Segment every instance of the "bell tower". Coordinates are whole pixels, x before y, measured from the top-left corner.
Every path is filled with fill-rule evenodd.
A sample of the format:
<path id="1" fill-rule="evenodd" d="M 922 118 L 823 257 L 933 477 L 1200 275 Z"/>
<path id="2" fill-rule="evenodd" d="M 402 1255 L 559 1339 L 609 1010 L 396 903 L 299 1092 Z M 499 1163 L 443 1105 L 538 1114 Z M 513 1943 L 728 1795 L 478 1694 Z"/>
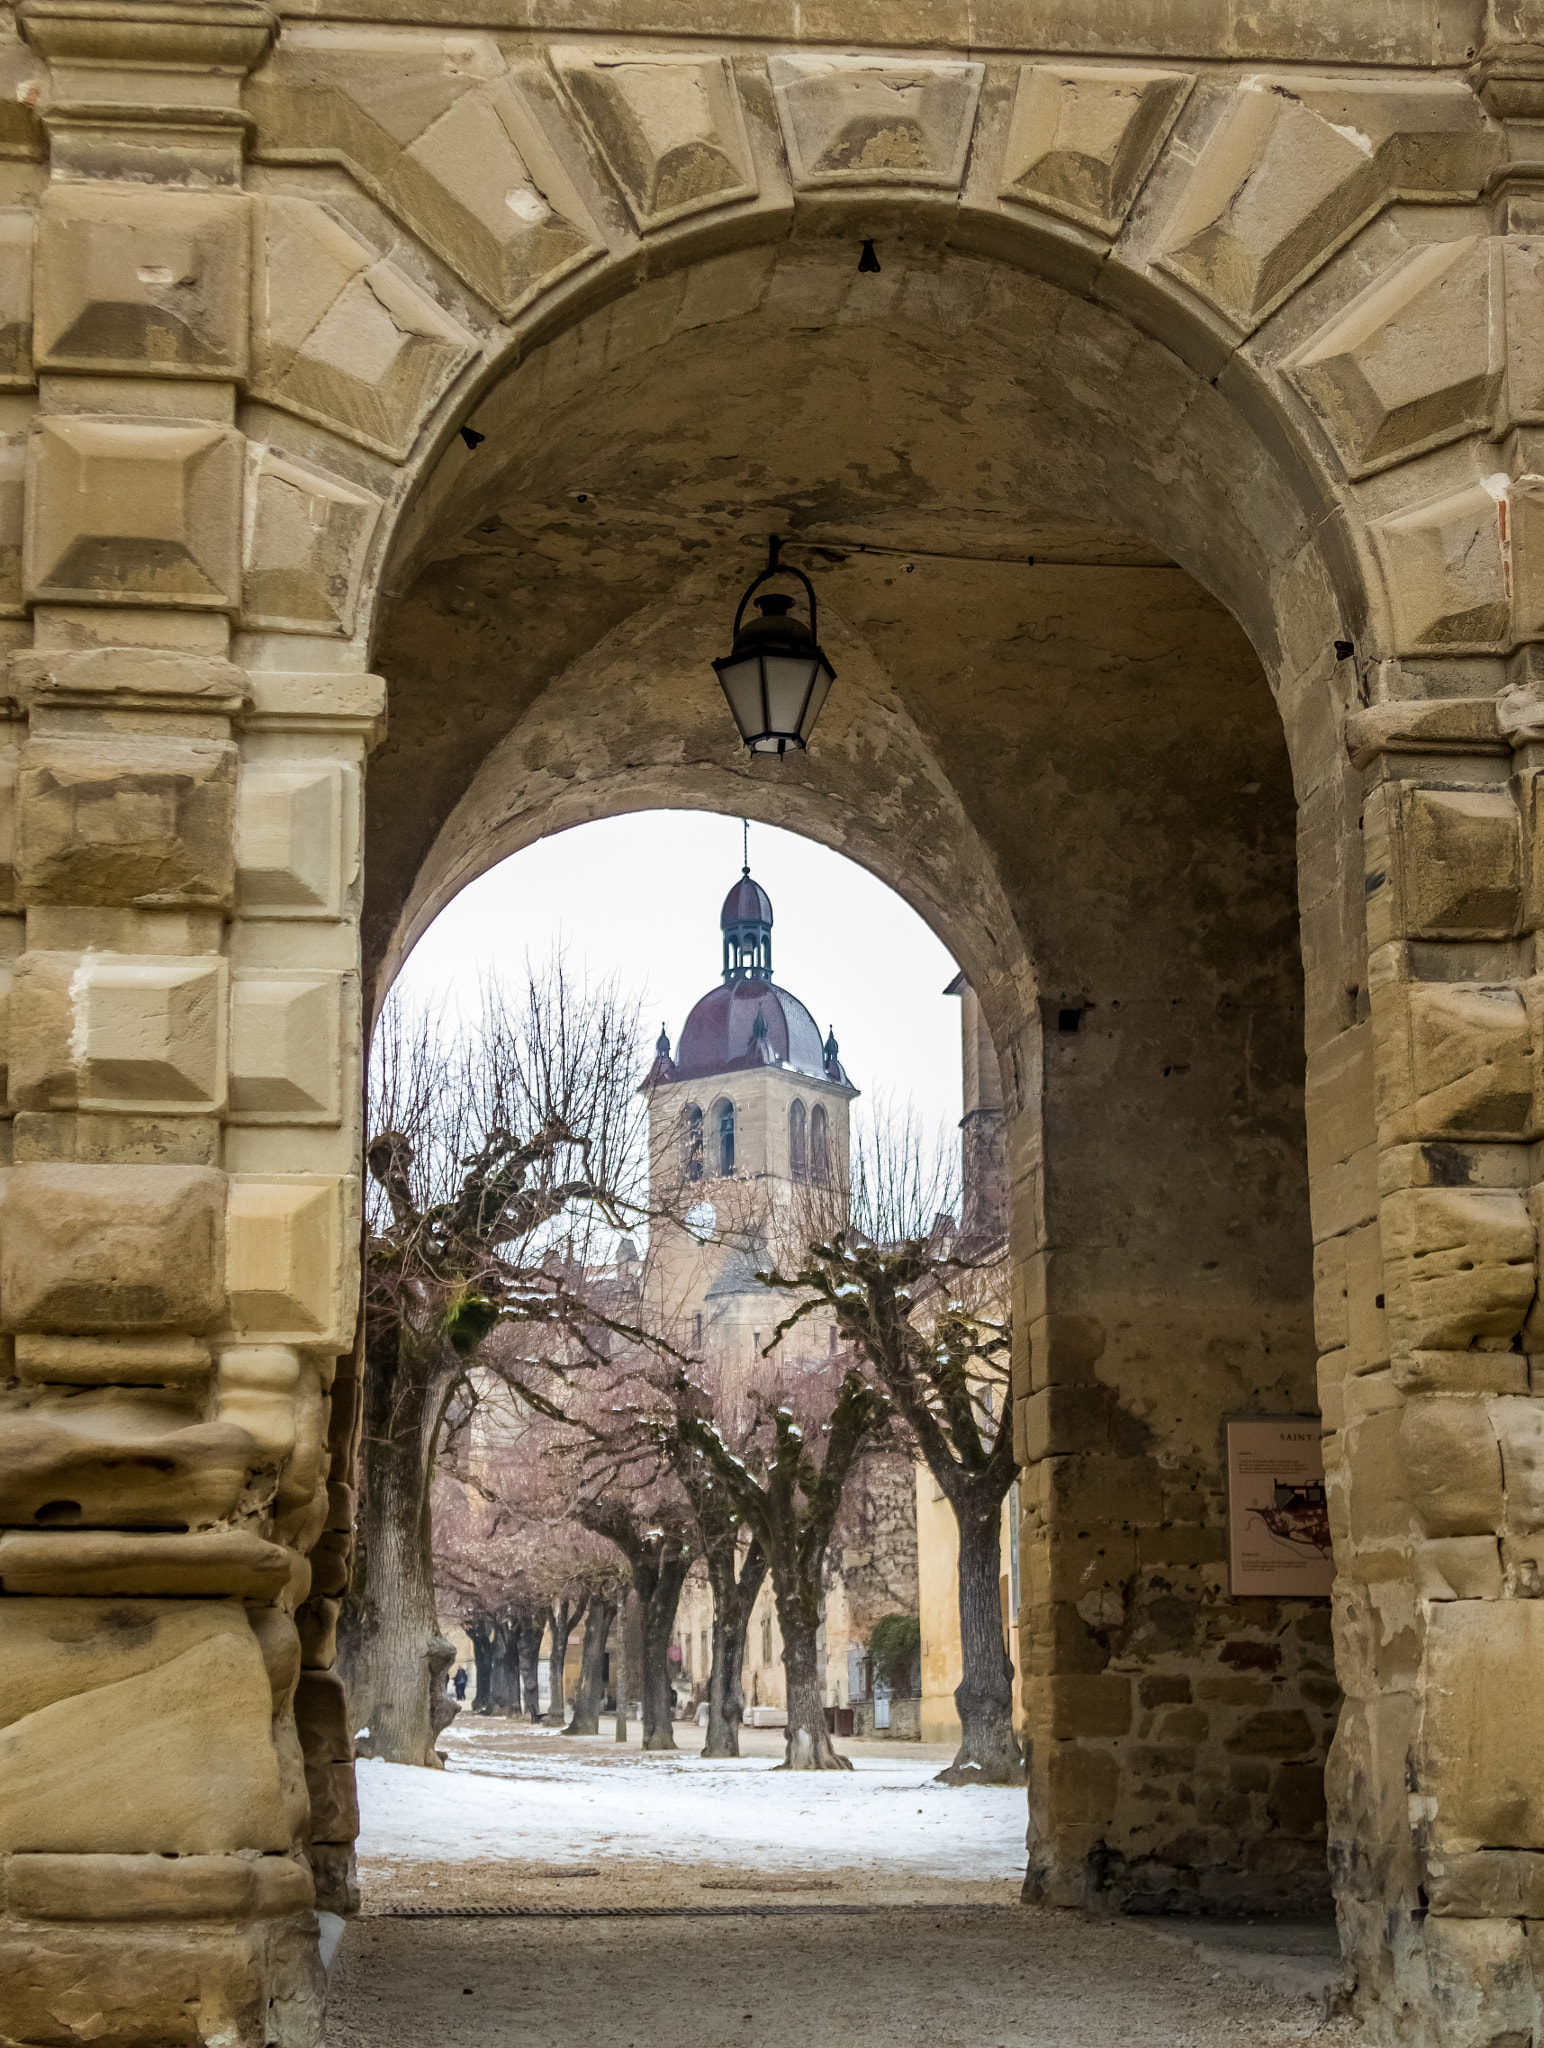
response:
<path id="1" fill-rule="evenodd" d="M 779 1217 L 791 1217 L 801 1187 L 847 1188 L 850 1102 L 857 1094 L 840 1063 L 834 1033 L 823 1038 L 806 1005 L 771 980 L 772 904 L 746 865 L 725 898 L 720 915 L 723 949 L 721 981 L 693 1006 L 674 1051 L 664 1030 L 643 1086 L 649 1100 L 651 1205 L 658 1220 L 651 1233 L 651 1278 L 663 1310 L 688 1345 L 709 1344 L 751 1356 L 784 1311 L 753 1278 L 761 1249 L 723 1241 L 750 1218 L 759 1219 L 751 1234 L 776 1232 Z"/>

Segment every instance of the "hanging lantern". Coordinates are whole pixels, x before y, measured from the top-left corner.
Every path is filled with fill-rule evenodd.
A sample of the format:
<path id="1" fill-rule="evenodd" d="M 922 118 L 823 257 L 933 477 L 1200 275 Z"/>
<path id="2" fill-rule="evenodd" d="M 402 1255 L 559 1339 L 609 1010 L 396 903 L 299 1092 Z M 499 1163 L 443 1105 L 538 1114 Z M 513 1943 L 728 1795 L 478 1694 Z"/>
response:
<path id="1" fill-rule="evenodd" d="M 783 754 L 790 748 L 804 750 L 835 675 L 818 644 L 816 599 L 808 577 L 801 570 L 779 564 L 780 537 L 770 538 L 768 567 L 747 588 L 735 616 L 732 651 L 712 663 L 741 735 L 751 752 Z M 761 585 L 779 575 L 795 577 L 804 586 L 810 617 L 808 626 L 792 615 L 796 599 L 780 592 L 756 598 L 758 616 L 743 624 L 746 610 Z"/>

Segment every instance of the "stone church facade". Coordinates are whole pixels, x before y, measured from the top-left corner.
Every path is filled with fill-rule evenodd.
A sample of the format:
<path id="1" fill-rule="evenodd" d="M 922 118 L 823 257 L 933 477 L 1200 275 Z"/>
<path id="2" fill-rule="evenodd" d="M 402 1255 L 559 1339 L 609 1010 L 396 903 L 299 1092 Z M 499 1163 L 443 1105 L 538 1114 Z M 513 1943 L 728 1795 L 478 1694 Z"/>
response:
<path id="1" fill-rule="evenodd" d="M 695 804 L 791 826 L 870 864 L 930 919 L 976 989 L 1001 1065 L 1013 1207 L 1031 1896 L 1059 1904 L 1249 1907 L 1308 1868 L 1320 1756 L 1349 1999 L 1372 2040 L 1462 2048 L 1539 2038 L 1544 1870 L 1544 1480 L 1541 1476 L 1539 778 L 1544 768 L 1544 30 L 1535 1 L 899 0 L 893 7 L 548 0 L 22 0 L 0 32 L 0 811 L 8 1080 L 0 1290 L 8 1374 L 0 1423 L 0 2010 L 20 2042 L 315 2044 L 324 2000 L 313 1909 L 348 1910 L 353 1770 L 332 1641 L 353 1519 L 361 1021 L 434 911 L 486 865 L 551 830 L 634 807 Z M 1223 1423 L 1256 1413 L 1322 1418 L 1337 1577 L 1332 1611 L 1224 1598 Z M 708 667 L 771 532 L 816 580 L 836 682 L 807 756 L 744 758 Z"/>
<path id="2" fill-rule="evenodd" d="M 722 982 L 692 1007 L 674 1052 L 663 1031 L 648 1079 L 651 1232 L 642 1288 L 650 1322 L 703 1364 L 717 1388 L 720 1420 L 730 1433 L 771 1375 L 819 1367 L 836 1352 L 837 1330 L 832 1318 L 807 1318 L 766 1361 L 774 1331 L 794 1302 L 755 1279 L 757 1268 L 794 1260 L 816 1225 L 844 1214 L 850 1178 L 850 1105 L 859 1092 L 842 1067 L 834 1027 L 824 1039 L 805 1004 L 773 981 L 773 908 L 747 867 L 721 907 Z M 822 1625 L 826 1704 L 844 1709 L 864 1691 L 864 1647 L 874 1623 L 887 1613 L 916 1611 L 918 1570 L 916 1518 L 909 1461 L 900 1452 L 876 1451 L 858 1462 L 830 1550 Z M 747 1632 L 743 1698 L 753 1721 L 787 1709 L 781 1633 L 769 1578 L 758 1595 Z M 711 1665 L 712 1597 L 700 1571 L 684 1589 L 674 1643 L 681 1691 L 704 1698 Z"/>

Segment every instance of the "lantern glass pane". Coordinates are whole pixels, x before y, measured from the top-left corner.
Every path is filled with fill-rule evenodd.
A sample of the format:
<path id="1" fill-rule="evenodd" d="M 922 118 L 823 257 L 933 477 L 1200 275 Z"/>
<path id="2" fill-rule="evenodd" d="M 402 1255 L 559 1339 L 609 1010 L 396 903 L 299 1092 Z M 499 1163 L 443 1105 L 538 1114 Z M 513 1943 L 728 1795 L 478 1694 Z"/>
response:
<path id="1" fill-rule="evenodd" d="M 721 685 L 743 738 L 750 742 L 765 730 L 761 686 L 761 660 L 756 654 L 738 661 L 715 664 Z"/>
<path id="2" fill-rule="evenodd" d="M 802 742 L 807 743 L 816 721 L 834 680 L 834 673 L 822 657 L 816 662 L 813 683 L 798 733 Z"/>
<path id="3" fill-rule="evenodd" d="M 808 655 L 793 656 L 768 654 L 763 657 L 766 679 L 768 710 L 768 727 L 771 732 L 791 738 L 799 736 L 801 720 L 811 683 L 812 661 Z"/>

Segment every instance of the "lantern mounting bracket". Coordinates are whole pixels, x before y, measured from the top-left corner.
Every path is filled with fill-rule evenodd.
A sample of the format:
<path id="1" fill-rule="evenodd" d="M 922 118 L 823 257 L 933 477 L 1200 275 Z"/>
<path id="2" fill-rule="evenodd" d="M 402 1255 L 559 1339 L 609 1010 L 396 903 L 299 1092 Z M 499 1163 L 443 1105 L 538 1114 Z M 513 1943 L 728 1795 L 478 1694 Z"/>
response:
<path id="1" fill-rule="evenodd" d="M 809 604 L 811 640 L 818 646 L 818 626 L 817 601 L 811 581 L 805 573 L 794 565 L 782 563 L 780 559 L 782 537 L 776 534 L 769 536 L 768 565 L 752 582 L 743 595 L 736 613 L 731 638 L 738 636 L 747 606 L 758 589 L 765 583 L 779 575 L 793 576 L 802 584 Z"/>

